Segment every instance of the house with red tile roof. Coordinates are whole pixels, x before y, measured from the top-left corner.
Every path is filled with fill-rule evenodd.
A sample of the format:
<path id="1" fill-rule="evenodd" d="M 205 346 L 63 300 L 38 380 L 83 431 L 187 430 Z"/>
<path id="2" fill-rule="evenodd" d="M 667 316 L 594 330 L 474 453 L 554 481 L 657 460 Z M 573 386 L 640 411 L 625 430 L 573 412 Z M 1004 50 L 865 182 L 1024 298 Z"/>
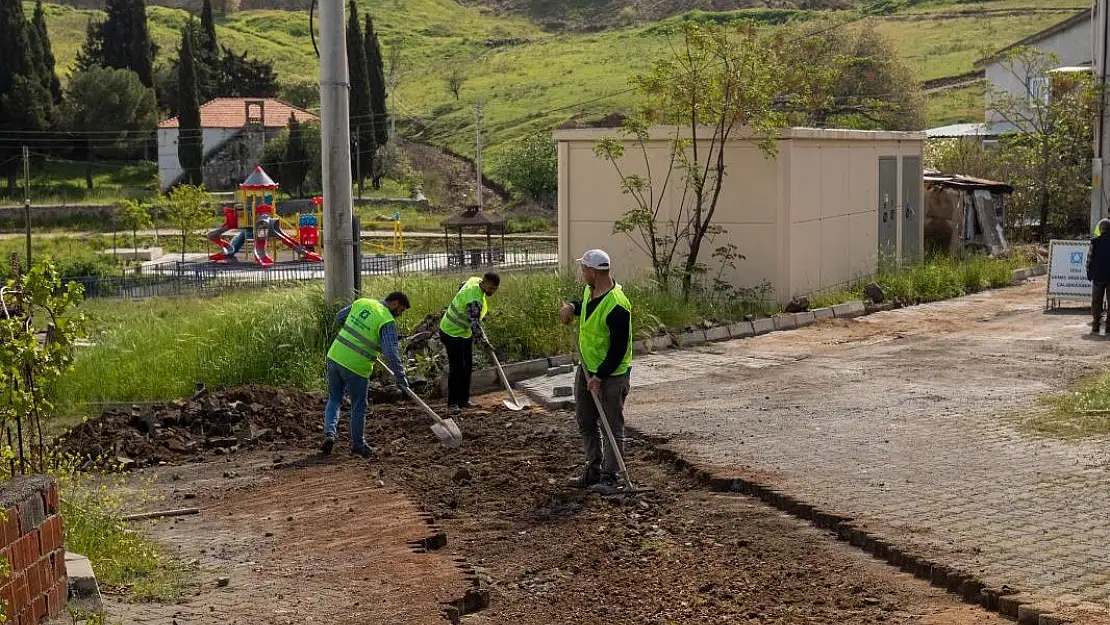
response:
<path id="1" fill-rule="evenodd" d="M 317 122 L 317 115 L 274 98 L 252 98 L 222 97 L 211 100 L 200 107 L 201 128 L 204 154 L 204 183 L 211 191 L 234 189 L 261 162 L 267 141 L 279 135 L 287 126 L 291 116 L 302 122 Z M 174 117 L 160 122 L 157 129 L 158 147 L 158 164 L 162 190 L 165 190 L 181 181 L 184 175 L 178 156 L 180 133 L 178 118 Z"/>

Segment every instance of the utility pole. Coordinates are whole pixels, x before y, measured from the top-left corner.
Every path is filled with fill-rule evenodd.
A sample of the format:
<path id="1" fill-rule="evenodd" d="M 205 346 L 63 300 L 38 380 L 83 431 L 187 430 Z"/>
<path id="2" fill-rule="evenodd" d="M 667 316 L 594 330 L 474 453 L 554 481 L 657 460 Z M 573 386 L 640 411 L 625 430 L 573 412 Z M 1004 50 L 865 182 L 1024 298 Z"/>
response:
<path id="1" fill-rule="evenodd" d="M 1092 19 L 1093 47 L 1092 59 L 1095 71 L 1095 84 L 1099 94 L 1099 110 L 1094 129 L 1094 157 L 1092 161 L 1092 174 L 1090 230 L 1093 233 L 1100 219 L 1107 215 L 1106 207 L 1110 202 L 1110 138 L 1110 111 L 1107 106 L 1107 66 L 1108 56 L 1107 33 L 1110 22 L 1110 7 L 1107 0 L 1096 0 Z"/>
<path id="2" fill-rule="evenodd" d="M 24 169 L 24 187 L 25 193 L 24 202 L 25 222 L 26 244 L 26 267 L 30 270 L 32 259 L 32 249 L 30 208 L 31 204 L 30 195 L 30 156 L 29 147 L 25 145 L 22 148 L 22 153 Z"/>
<path id="3" fill-rule="evenodd" d="M 477 176 L 477 202 L 479 211 L 483 211 L 482 176 L 482 128 L 483 118 L 482 103 L 479 99 L 477 103 L 476 114 L 476 155 L 475 164 Z"/>
<path id="4" fill-rule="evenodd" d="M 356 157 L 356 174 L 358 193 L 358 200 L 362 201 L 363 182 L 363 178 L 361 170 L 361 156 L 360 141 L 361 129 L 360 127 L 355 130 L 352 136 L 354 144 L 354 148 Z"/>
<path id="5" fill-rule="evenodd" d="M 349 83 L 345 25 L 345 6 L 343 0 L 320 0 L 321 86 L 321 141 L 324 184 L 324 204 L 325 298 L 328 303 L 347 303 L 354 297 L 353 271 L 354 239 L 352 232 L 353 205 L 350 150 L 349 99 Z"/>

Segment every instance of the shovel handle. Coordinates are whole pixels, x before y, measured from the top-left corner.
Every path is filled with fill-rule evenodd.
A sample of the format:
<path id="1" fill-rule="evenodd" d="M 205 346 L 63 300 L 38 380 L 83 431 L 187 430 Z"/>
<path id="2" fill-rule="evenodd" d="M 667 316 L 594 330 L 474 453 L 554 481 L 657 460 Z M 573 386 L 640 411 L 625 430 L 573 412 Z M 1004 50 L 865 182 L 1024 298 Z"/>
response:
<path id="1" fill-rule="evenodd" d="M 484 343 L 488 349 L 495 365 L 496 370 L 503 385 L 509 393 L 514 405 L 521 406 L 506 376 L 493 347 L 486 337 L 485 331 L 480 322 L 478 326 L 482 329 L 483 339 Z"/>
<path id="2" fill-rule="evenodd" d="M 602 428 L 616 460 L 620 471 L 626 483 L 629 488 L 634 488 L 629 475 L 621 452 L 611 428 L 608 419 L 597 392 L 589 391 L 600 418 Z M 590 377 L 587 374 L 587 383 Z"/>

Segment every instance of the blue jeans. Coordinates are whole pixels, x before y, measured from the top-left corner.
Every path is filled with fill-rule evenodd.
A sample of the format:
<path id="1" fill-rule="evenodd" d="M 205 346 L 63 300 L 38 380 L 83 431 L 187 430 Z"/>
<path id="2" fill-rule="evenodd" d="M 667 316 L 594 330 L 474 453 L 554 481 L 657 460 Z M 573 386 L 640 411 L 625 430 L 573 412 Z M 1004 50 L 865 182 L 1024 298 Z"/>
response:
<path id="1" fill-rule="evenodd" d="M 345 392 L 351 398 L 350 421 L 350 430 L 353 450 L 359 450 L 367 447 L 364 437 L 365 419 L 368 404 L 367 399 L 368 379 L 360 376 L 329 359 L 327 359 L 327 374 L 329 397 L 325 410 L 324 421 L 325 437 L 333 440 L 336 436 L 340 406 Z"/>

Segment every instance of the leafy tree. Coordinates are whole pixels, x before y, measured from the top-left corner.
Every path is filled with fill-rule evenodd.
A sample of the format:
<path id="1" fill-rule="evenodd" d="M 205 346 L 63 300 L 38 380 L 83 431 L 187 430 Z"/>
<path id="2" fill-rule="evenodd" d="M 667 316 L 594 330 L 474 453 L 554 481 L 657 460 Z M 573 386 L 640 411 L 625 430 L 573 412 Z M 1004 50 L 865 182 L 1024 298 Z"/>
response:
<path id="1" fill-rule="evenodd" d="M 224 97 L 275 97 L 279 89 L 276 72 L 271 62 L 259 59 L 248 58 L 246 53 L 238 54 L 224 46 L 218 69 L 217 95 Z"/>
<path id="2" fill-rule="evenodd" d="M 301 125 L 292 112 L 288 124 L 288 138 L 284 155 L 284 165 L 281 171 L 283 183 L 290 189 L 295 189 L 297 196 L 301 196 L 305 180 L 311 165 L 309 154 L 304 143 L 304 139 L 301 129 Z"/>
<path id="3" fill-rule="evenodd" d="M 370 15 L 365 15 L 364 37 L 371 98 L 371 108 L 373 112 L 375 131 L 375 142 L 378 147 L 388 144 L 389 134 L 387 102 L 387 84 L 381 47 Z M 375 187 L 379 186 L 376 178 Z"/>
<path id="4" fill-rule="evenodd" d="M 181 166 L 185 173 L 185 180 L 191 184 L 200 185 L 203 181 L 203 131 L 201 126 L 200 105 L 193 52 L 192 29 L 187 26 L 182 29 L 182 42 L 179 55 L 178 84 L 179 101 L 178 108 L 178 155 Z"/>
<path id="5" fill-rule="evenodd" d="M 656 279 L 663 285 L 670 285 L 672 276 L 680 280 L 684 300 L 689 298 L 696 279 L 708 271 L 702 255 L 723 229 L 713 223 L 728 166 L 724 145 L 732 138 L 749 136 L 768 159 L 776 155 L 778 130 L 787 125 L 788 117 L 778 104 L 798 87 L 788 66 L 794 61 L 788 35 L 782 31 L 766 32 L 749 23 L 732 28 L 685 23 L 669 57 L 655 61 L 650 71 L 632 79 L 642 95 L 640 115 L 626 122 L 622 139 L 605 138 L 595 146 L 595 154 L 612 164 L 620 177 L 622 191 L 633 199 L 635 205 L 614 225 L 614 232 L 627 234 L 650 258 Z M 670 139 L 670 163 L 663 175 L 629 173 L 625 150 L 626 143 L 633 144 L 646 165 L 650 123 L 673 124 L 675 129 Z M 675 171 L 683 187 L 678 207 L 665 206 L 666 192 Z M 713 252 L 723 264 L 740 257 L 730 245 Z"/>
<path id="6" fill-rule="evenodd" d="M 502 147 L 490 161 L 491 172 L 506 183 L 514 193 L 519 193 L 545 205 L 552 205 L 557 188 L 557 145 L 548 133 L 536 133 Z"/>
<path id="7" fill-rule="evenodd" d="M 117 204 L 115 215 L 116 221 L 123 227 L 133 232 L 132 247 L 137 249 L 137 230 L 154 227 L 151 215 L 151 206 L 140 201 L 128 199 Z"/>
<path id="8" fill-rule="evenodd" d="M 288 159 L 290 136 L 288 128 L 275 137 L 267 140 L 261 166 L 282 182 L 282 192 L 292 198 L 296 192 L 302 195 L 321 189 L 322 173 L 322 161 L 320 151 L 320 124 L 308 122 L 299 122 L 298 125 L 305 156 L 301 159 Z M 290 182 L 298 177 L 298 172 L 289 169 L 298 165 L 292 161 L 304 162 L 305 174 L 299 189 Z"/>
<path id="9" fill-rule="evenodd" d="M 279 97 L 283 100 L 297 107 L 305 109 L 309 109 L 320 106 L 320 92 L 319 85 L 314 82 L 295 82 L 281 85 L 279 92 Z"/>
<path id="10" fill-rule="evenodd" d="M 182 246 L 181 261 L 185 260 L 185 252 L 188 235 L 205 226 L 211 217 L 211 212 L 204 206 L 209 200 L 208 194 L 203 185 L 198 186 L 186 184 L 176 185 L 168 194 L 163 196 L 162 200 L 166 208 L 166 214 L 180 234 Z"/>
<path id="11" fill-rule="evenodd" d="M 349 3 L 349 14 L 346 33 L 347 42 L 349 81 L 350 85 L 349 94 L 350 103 L 349 112 L 350 128 L 352 137 L 356 142 L 356 149 L 352 151 L 352 170 L 355 175 L 360 193 L 363 187 L 363 181 L 374 168 L 374 156 L 376 151 L 375 130 L 375 121 L 372 103 L 367 58 L 356 3 L 352 0 Z"/>
<path id="12" fill-rule="evenodd" d="M 9 309 L 16 312 L 10 316 L 0 317 L 0 332 L 6 339 L 0 346 L 0 396 L 7 399 L 0 407 L 0 423 L 10 442 L 16 443 L 10 473 L 46 472 L 47 468 L 45 421 L 53 414 L 52 392 L 59 377 L 69 369 L 74 359 L 76 340 L 85 336 L 85 321 L 82 314 L 74 310 L 82 299 L 83 289 L 78 282 L 70 282 L 63 286 L 59 273 L 49 261 L 32 266 L 27 273 L 6 282 Z M 46 340 L 40 340 L 37 334 L 44 326 Z"/>
<path id="13" fill-rule="evenodd" d="M 60 105 L 62 98 L 62 87 L 56 72 L 56 62 L 46 23 L 42 1 L 36 0 L 32 23 L 38 34 L 39 40 L 43 54 L 43 77 L 44 83 L 50 90 L 55 103 Z"/>
<path id="14" fill-rule="evenodd" d="M 0 129 L 9 133 L 40 130 L 47 127 L 49 110 L 53 104 L 48 91 L 41 83 L 32 51 L 31 29 L 24 15 L 22 4 L 19 0 L 0 0 Z M 0 170 L 7 175 L 9 188 L 14 188 L 21 146 L 17 143 L 9 141 L 0 146 Z"/>
<path id="15" fill-rule="evenodd" d="M 1059 63 L 1055 55 L 1031 48 L 1023 47 L 1008 52 L 1000 60 L 1002 67 L 1019 79 L 1024 88 L 1022 92 L 1015 94 L 992 88 L 988 93 L 991 108 L 1003 119 L 1011 123 L 1016 130 L 1002 138 L 1002 156 L 1007 180 L 1017 189 L 1011 199 L 1011 216 L 1025 214 L 1039 223 L 1036 235 L 1040 241 L 1047 241 L 1052 231 L 1068 234 L 1086 231 L 1089 217 L 1090 165 L 1093 149 L 1093 121 L 1098 112 L 1099 93 L 1089 76 L 1051 72 Z"/>
<path id="16" fill-rule="evenodd" d="M 786 80 L 797 86 L 797 91 L 783 95 L 791 113 L 791 123 L 813 127 L 846 127 L 862 129 L 918 130 L 924 126 L 924 101 L 919 84 L 912 71 L 900 58 L 894 45 L 869 22 L 844 26 L 841 22 L 809 24 L 803 27 L 790 29 L 791 34 L 786 46 L 786 53 L 796 59 L 784 68 L 792 74 Z"/>
<path id="17" fill-rule="evenodd" d="M 92 170 L 98 149 L 110 148 L 138 138 L 147 136 L 156 128 L 158 112 L 153 90 L 143 85 L 136 73 L 130 70 L 95 67 L 74 75 L 69 81 L 62 109 L 63 124 L 68 129 L 85 137 L 83 149 L 86 162 L 86 186 L 93 189 Z"/>
<path id="18" fill-rule="evenodd" d="M 153 61 L 158 51 L 149 34 L 144 0 L 107 0 L 105 8 L 106 18 L 103 22 L 89 27 L 86 34 L 86 41 L 78 57 L 79 69 L 86 69 L 94 65 L 134 70 L 145 86 L 152 87 L 154 83 Z"/>

